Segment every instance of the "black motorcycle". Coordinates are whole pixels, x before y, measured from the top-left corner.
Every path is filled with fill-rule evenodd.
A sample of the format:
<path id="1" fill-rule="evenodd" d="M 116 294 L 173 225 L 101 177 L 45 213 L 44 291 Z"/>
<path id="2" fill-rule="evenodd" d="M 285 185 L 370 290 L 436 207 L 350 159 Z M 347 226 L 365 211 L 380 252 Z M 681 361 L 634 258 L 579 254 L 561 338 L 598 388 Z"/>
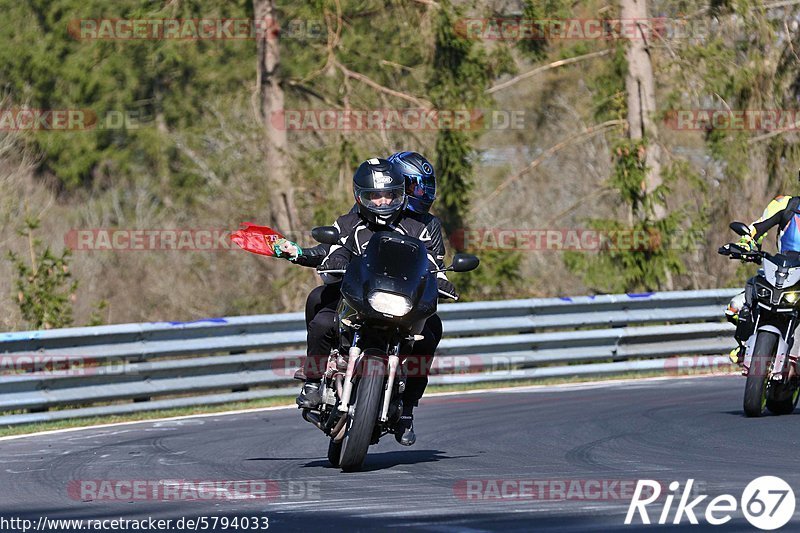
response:
<path id="1" fill-rule="evenodd" d="M 422 241 L 394 232 L 375 232 L 362 255 L 350 250 L 355 255 L 345 270 L 317 269 L 321 273 L 336 275 L 343 274 L 340 301 L 337 312 L 338 347 L 330 354 L 320 387 L 321 403 L 316 409 L 303 409 L 303 418 L 313 424 L 330 437 L 328 456 L 329 462 L 345 471 L 359 470 L 363 465 L 369 446 L 377 443 L 382 436 L 395 433 L 400 418 L 407 374 L 403 354 L 408 354 L 415 340 L 420 340 L 425 321 L 436 312 L 439 294 L 435 277 L 438 270 L 430 270 L 426 247 Z M 478 268 L 478 257 L 466 254 L 456 254 L 452 265 L 443 271 L 464 272 Z M 313 230 L 312 235 L 319 242 L 332 245 L 339 244 L 339 231 L 334 227 L 320 227 Z"/>
<path id="2" fill-rule="evenodd" d="M 328 460 L 346 472 L 360 470 L 367 455 L 367 449 L 385 435 L 401 430 L 398 425 L 402 411 L 402 395 L 405 389 L 407 370 L 403 354 L 409 354 L 414 341 L 422 340 L 422 331 L 426 320 L 435 313 L 439 295 L 435 276 L 441 270 L 431 270 L 425 244 L 418 239 L 397 233 L 384 231 L 373 233 L 363 254 L 347 248 L 354 256 L 345 270 L 317 269 L 321 274 L 342 275 L 341 296 L 337 312 L 338 347 L 330 352 L 320 387 L 322 402 L 316 409 L 303 409 L 303 418 L 317 427 L 330 437 Z M 466 272 L 478 268 L 479 258 L 468 254 L 456 254 L 451 265 L 441 271 Z M 339 244 L 339 232 L 335 227 L 327 226 L 312 230 L 313 239 L 325 244 Z"/>
<path id="3" fill-rule="evenodd" d="M 743 404 L 745 415 L 749 417 L 760 417 L 767 409 L 776 415 L 791 414 L 797 405 L 800 392 L 796 366 L 797 357 L 794 334 L 800 320 L 800 254 L 793 253 L 772 255 L 763 251 L 750 251 L 732 243 L 720 248 L 718 252 L 731 258 L 763 265 L 755 279 L 750 296 L 754 328 L 745 345 L 742 374 L 747 377 Z M 748 226 L 740 222 L 732 222 L 729 227 L 740 235 L 749 234 Z"/>

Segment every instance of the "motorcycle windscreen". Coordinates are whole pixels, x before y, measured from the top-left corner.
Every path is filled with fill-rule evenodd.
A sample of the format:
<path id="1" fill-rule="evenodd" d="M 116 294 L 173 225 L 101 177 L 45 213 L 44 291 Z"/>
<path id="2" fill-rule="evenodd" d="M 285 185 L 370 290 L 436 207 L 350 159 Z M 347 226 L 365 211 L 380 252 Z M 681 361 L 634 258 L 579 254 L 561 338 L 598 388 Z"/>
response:
<path id="1" fill-rule="evenodd" d="M 382 291 L 402 295 L 409 299 L 412 305 L 412 310 L 401 318 L 397 317 L 392 319 L 393 323 L 407 325 L 431 315 L 436 312 L 437 298 L 436 282 L 429 270 L 430 266 L 425 245 L 417 239 L 396 233 L 378 232 L 371 237 L 363 255 L 353 259 L 344 277 L 342 291 L 343 297 L 349 301 L 359 314 L 383 320 L 388 316 L 374 310 L 369 302 L 369 295 L 375 291 Z"/>
<path id="2" fill-rule="evenodd" d="M 778 282 L 778 273 L 781 272 L 780 288 L 784 288 L 800 283 L 800 259 L 796 253 L 788 253 L 786 254 L 778 254 L 769 259 L 765 259 L 762 266 L 765 277 L 770 284 L 777 286 Z"/>
<path id="3" fill-rule="evenodd" d="M 377 232 L 372 236 L 366 249 L 362 264 L 368 275 L 367 279 L 374 283 L 370 288 L 375 289 L 389 290 L 408 295 L 415 293 L 421 282 L 429 273 L 429 262 L 427 256 L 427 250 L 422 242 L 417 239 L 388 232 Z"/>

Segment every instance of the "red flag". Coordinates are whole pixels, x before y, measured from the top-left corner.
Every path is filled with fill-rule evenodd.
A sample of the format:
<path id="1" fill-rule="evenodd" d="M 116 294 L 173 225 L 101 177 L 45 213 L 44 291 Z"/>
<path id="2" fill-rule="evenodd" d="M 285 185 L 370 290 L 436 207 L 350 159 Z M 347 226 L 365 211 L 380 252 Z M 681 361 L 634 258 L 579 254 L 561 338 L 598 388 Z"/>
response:
<path id="1" fill-rule="evenodd" d="M 240 247 L 245 250 L 257 254 L 271 256 L 275 255 L 273 246 L 276 240 L 284 238 L 281 234 L 268 227 L 255 225 L 251 223 L 245 222 L 240 225 L 240 229 L 231 234 L 231 240 Z"/>

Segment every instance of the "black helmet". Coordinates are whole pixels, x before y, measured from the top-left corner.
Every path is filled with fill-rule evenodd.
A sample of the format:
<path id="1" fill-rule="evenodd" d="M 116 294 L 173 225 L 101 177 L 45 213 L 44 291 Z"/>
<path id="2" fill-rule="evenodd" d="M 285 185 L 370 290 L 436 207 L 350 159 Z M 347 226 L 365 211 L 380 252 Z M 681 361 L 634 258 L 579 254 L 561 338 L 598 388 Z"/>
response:
<path id="1" fill-rule="evenodd" d="M 406 206 L 405 179 L 390 162 L 384 159 L 374 158 L 363 162 L 356 171 L 353 178 L 354 196 L 360 215 L 369 222 L 384 225 L 394 223 L 399 217 Z"/>
<path id="2" fill-rule="evenodd" d="M 408 197 L 408 208 L 412 211 L 419 213 L 428 213 L 436 197 L 436 177 L 433 167 L 427 159 L 417 152 L 404 151 L 393 154 L 387 160 L 396 166 L 405 179 L 406 187 L 406 193 Z"/>

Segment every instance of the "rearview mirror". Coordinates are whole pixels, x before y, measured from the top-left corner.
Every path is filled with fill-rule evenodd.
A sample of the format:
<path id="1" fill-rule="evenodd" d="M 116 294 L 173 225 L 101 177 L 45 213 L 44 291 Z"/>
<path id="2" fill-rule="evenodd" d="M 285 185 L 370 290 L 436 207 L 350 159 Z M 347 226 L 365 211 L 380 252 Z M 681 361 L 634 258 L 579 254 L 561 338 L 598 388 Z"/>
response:
<path id="1" fill-rule="evenodd" d="M 750 234 L 750 230 L 748 226 L 741 222 L 734 221 L 729 224 L 729 228 L 739 235 L 742 236 Z"/>
<path id="2" fill-rule="evenodd" d="M 333 245 L 337 244 L 339 239 L 339 232 L 337 228 L 333 226 L 323 226 L 321 227 L 316 227 L 312 229 L 312 236 L 318 243 Z"/>
<path id="3" fill-rule="evenodd" d="M 479 266 L 480 262 L 479 258 L 470 254 L 459 253 L 454 256 L 453 262 L 450 268 L 455 272 L 465 272 L 473 270 Z"/>

